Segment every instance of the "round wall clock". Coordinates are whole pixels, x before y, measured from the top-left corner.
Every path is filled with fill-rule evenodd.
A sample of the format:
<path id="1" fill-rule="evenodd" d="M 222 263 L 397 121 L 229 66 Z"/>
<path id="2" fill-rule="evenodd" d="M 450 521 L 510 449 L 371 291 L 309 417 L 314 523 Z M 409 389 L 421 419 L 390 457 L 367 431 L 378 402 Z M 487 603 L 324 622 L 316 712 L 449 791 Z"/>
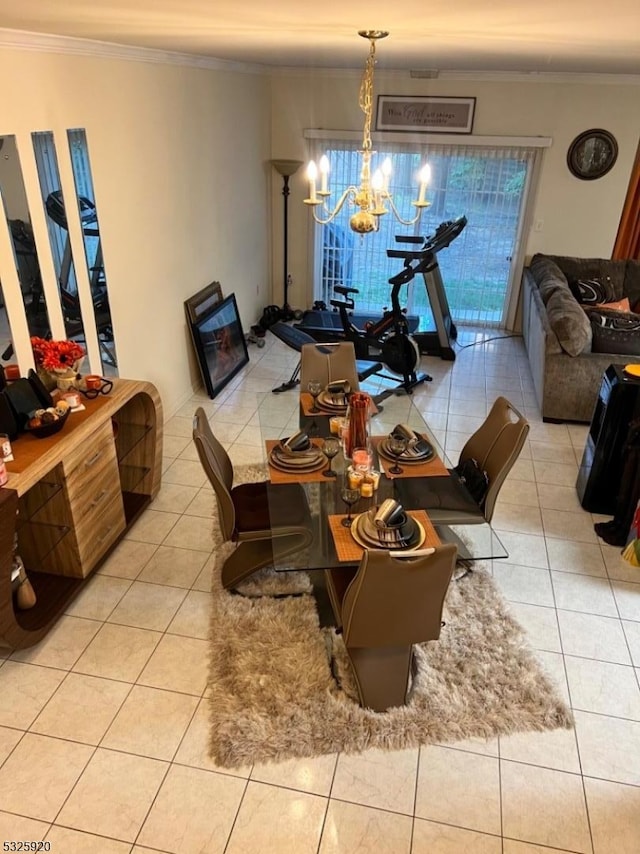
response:
<path id="1" fill-rule="evenodd" d="M 618 153 L 618 145 L 612 134 L 602 129 L 590 129 L 578 135 L 570 145 L 567 155 L 567 164 L 573 175 L 582 180 L 593 180 L 601 177 L 611 170 L 616 161 Z"/>

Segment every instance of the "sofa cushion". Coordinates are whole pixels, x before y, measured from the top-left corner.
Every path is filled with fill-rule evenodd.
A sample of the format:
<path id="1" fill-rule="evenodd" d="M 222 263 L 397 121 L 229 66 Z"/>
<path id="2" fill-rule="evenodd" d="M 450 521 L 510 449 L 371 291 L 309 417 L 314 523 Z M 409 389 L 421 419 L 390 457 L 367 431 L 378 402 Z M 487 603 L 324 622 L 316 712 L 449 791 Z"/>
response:
<path id="1" fill-rule="evenodd" d="M 604 276 L 599 278 L 581 279 L 569 282 L 569 287 L 576 300 L 582 305 L 592 305 L 594 306 L 612 302 L 616 300 L 615 290 L 609 276 Z"/>
<path id="2" fill-rule="evenodd" d="M 550 296 L 546 306 L 549 323 L 556 335 L 563 350 L 572 356 L 577 356 L 581 353 L 590 350 L 592 338 L 592 332 L 591 323 L 583 308 L 577 303 L 568 288 L 564 290 L 556 290 Z"/>
<path id="3" fill-rule="evenodd" d="M 567 289 L 568 285 L 566 277 L 558 265 L 548 256 L 541 254 L 535 254 L 531 260 L 530 266 L 530 270 L 536 281 L 543 303 L 546 305 L 552 293 L 559 289 Z"/>
<path id="4" fill-rule="evenodd" d="M 625 291 L 625 277 L 628 262 L 623 260 L 614 260 L 598 258 L 578 258 L 566 256 L 547 256 L 557 264 L 564 274 L 568 282 L 575 282 L 580 280 L 597 279 L 602 280 L 608 277 L 611 281 L 613 293 L 612 299 L 620 299 L 627 295 Z"/>
<path id="5" fill-rule="evenodd" d="M 636 356 L 640 355 L 640 314 L 600 310 L 602 311 L 589 311 L 593 339 L 592 352 L 631 355 Z"/>

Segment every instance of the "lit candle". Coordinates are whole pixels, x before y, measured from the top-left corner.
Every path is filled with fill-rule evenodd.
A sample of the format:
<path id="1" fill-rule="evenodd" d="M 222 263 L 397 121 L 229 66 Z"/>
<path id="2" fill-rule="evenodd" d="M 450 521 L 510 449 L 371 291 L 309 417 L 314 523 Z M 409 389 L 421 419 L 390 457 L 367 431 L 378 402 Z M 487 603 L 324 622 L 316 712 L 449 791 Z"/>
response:
<path id="1" fill-rule="evenodd" d="M 372 458 L 371 452 L 366 448 L 357 448 L 353 450 L 352 455 L 353 466 L 358 469 L 367 471 L 371 466 Z"/>
<path id="2" fill-rule="evenodd" d="M 373 495 L 373 483 L 363 480 L 360 486 L 361 497 L 366 498 L 371 498 Z"/>
<path id="3" fill-rule="evenodd" d="M 321 176 L 321 193 L 328 193 L 328 176 L 330 169 L 330 165 L 328 157 L 325 155 L 323 155 L 320 160 L 319 165 Z"/>
<path id="4" fill-rule="evenodd" d="M 343 416 L 331 416 L 329 420 L 330 428 L 330 432 L 340 437 L 341 434 L 341 430 L 345 424 L 346 420 Z"/>
<path id="5" fill-rule="evenodd" d="M 347 475 L 348 484 L 350 489 L 360 489 L 362 483 L 364 479 L 364 474 L 360 471 L 349 468 Z"/>
<path id="6" fill-rule="evenodd" d="M 389 189 L 390 178 L 392 170 L 392 165 L 390 157 L 386 157 L 382 164 L 383 184 L 383 192 L 388 193 Z"/>
<path id="7" fill-rule="evenodd" d="M 381 475 L 379 471 L 371 469 L 367 474 L 366 477 L 367 482 L 370 482 L 372 486 L 372 490 L 375 491 L 378 489 Z"/>
<path id="8" fill-rule="evenodd" d="M 317 171 L 317 167 L 314 161 L 310 161 L 307 168 L 307 177 L 309 181 L 309 190 L 310 194 L 309 199 L 310 202 L 317 202 L 316 187 Z"/>
<path id="9" fill-rule="evenodd" d="M 431 172 L 430 167 L 427 163 L 419 173 L 420 185 L 418 202 L 421 203 L 425 202 L 426 188 L 429 182 L 431 177 Z"/>

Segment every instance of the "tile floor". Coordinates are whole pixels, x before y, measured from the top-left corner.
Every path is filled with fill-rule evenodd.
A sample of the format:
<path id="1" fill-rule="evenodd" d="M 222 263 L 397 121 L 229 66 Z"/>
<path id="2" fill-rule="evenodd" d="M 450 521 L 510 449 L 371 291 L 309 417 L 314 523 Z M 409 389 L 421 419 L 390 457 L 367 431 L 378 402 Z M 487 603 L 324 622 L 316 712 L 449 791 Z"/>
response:
<path id="1" fill-rule="evenodd" d="M 164 479 L 161 494 L 41 645 L 0 659 L 0 840 L 48 840 L 57 854 L 121 854 L 152 851 L 208 854 L 374 852 L 378 854 L 539 854 L 557 852 L 636 854 L 640 849 L 640 571 L 622 563 L 617 550 L 603 545 L 593 533 L 593 518 L 580 509 L 574 488 L 586 427 L 542 424 L 535 402 L 528 366 L 520 339 L 493 341 L 463 350 L 453 364 L 431 358 L 423 360 L 434 381 L 416 391 L 414 398 L 452 458 L 501 392 L 526 413 L 531 423 L 530 437 L 503 490 L 494 521 L 511 554 L 508 561 L 495 561 L 493 575 L 543 663 L 575 710 L 576 729 L 386 753 L 378 751 L 222 771 L 207 756 L 206 673 L 209 587 L 212 560 L 209 524 L 214 502 L 191 443 L 191 414 L 202 403 L 236 464 L 261 458 L 255 396 L 287 378 L 297 357 L 270 337 L 265 349 L 250 348 L 251 364 L 215 401 L 196 396 L 166 423 Z M 295 423 L 295 392 L 281 396 L 278 427 Z M 461 343 L 475 339 L 468 331 Z"/>

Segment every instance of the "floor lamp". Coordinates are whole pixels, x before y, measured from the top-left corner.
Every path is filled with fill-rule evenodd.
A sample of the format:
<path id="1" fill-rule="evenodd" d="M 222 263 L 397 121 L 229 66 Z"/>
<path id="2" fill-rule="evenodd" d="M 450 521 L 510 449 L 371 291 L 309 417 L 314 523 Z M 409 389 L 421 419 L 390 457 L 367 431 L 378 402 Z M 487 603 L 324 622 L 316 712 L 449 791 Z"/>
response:
<path id="1" fill-rule="evenodd" d="M 283 160 L 275 159 L 270 161 L 283 178 L 283 187 L 282 192 L 284 209 L 283 210 L 284 251 L 283 258 L 283 273 L 284 287 L 283 292 L 284 296 L 280 319 L 286 321 L 293 318 L 294 314 L 289 304 L 288 292 L 289 284 L 288 259 L 288 198 L 290 193 L 289 186 L 289 179 L 298 169 L 302 165 L 302 161 L 292 160 Z"/>

